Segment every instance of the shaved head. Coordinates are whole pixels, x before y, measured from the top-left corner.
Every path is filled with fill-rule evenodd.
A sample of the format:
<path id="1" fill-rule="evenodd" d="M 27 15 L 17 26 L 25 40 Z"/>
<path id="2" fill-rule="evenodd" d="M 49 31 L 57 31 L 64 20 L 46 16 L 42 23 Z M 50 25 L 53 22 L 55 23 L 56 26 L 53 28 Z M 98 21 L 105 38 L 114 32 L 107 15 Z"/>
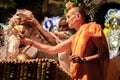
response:
<path id="1" fill-rule="evenodd" d="M 69 9 L 67 13 L 75 14 L 79 14 L 77 13 L 81 14 L 84 18 L 86 18 L 86 14 L 83 8 L 81 7 L 74 7 L 70 9 Z"/>
<path id="2" fill-rule="evenodd" d="M 71 12 L 72 14 L 79 13 L 82 15 L 85 15 L 85 12 L 83 8 L 81 7 L 75 7 L 71 8 L 68 12 Z"/>

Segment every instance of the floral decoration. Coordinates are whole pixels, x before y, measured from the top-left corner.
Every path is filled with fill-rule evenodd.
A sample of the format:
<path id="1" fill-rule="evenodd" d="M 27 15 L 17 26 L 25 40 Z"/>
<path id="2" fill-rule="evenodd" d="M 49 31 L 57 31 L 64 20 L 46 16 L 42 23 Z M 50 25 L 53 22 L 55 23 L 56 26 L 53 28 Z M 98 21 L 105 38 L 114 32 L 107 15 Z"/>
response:
<path id="1" fill-rule="evenodd" d="M 82 0 L 71 0 L 66 2 L 65 6 L 67 10 L 75 6 L 80 6 L 80 4 L 84 1 Z"/>
<path id="2" fill-rule="evenodd" d="M 68 1 L 65 6 L 66 6 L 67 9 L 69 9 L 73 7 L 73 2 L 69 1 Z"/>
<path id="3" fill-rule="evenodd" d="M 82 6 L 83 7 L 86 14 L 88 22 L 89 21 L 93 21 L 94 19 L 93 18 L 94 16 L 94 12 L 97 7 L 98 6 L 91 2 L 93 1 L 90 0 L 66 0 L 65 8 L 64 11 L 64 15 L 63 16 L 65 17 L 66 12 L 71 8 L 75 6 L 79 6 L 77 7 Z"/>
<path id="4" fill-rule="evenodd" d="M 110 9 L 106 12 L 108 13 L 105 15 L 105 24 L 104 22 L 105 27 L 110 27 L 110 22 L 109 21 L 114 18 L 116 18 L 120 20 L 120 16 L 119 13 L 120 15 L 120 10 L 118 9 Z"/>

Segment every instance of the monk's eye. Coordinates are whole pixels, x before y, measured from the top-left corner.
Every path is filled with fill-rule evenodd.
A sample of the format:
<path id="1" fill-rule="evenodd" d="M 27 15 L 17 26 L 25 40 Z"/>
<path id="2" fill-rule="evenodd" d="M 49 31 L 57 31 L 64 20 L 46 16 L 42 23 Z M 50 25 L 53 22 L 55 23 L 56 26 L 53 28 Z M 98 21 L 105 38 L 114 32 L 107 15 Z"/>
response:
<path id="1" fill-rule="evenodd" d="M 67 16 L 67 18 L 70 18 L 70 16 Z"/>

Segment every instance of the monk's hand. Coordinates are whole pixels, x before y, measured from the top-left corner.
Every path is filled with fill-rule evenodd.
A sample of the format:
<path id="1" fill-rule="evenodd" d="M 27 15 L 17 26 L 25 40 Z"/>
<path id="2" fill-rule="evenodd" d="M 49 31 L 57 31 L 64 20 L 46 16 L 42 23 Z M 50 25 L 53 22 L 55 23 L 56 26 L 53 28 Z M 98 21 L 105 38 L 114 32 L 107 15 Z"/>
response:
<path id="1" fill-rule="evenodd" d="M 71 55 L 70 57 L 70 61 L 74 62 L 72 63 L 77 63 L 81 61 L 80 57 L 77 55 Z"/>
<path id="2" fill-rule="evenodd" d="M 81 58 L 77 55 L 71 55 L 70 57 L 70 61 L 72 61 L 74 63 L 84 63 L 85 61 L 85 59 L 83 58 Z"/>
<path id="3" fill-rule="evenodd" d="M 21 20 L 20 24 L 22 25 L 27 24 L 31 25 L 33 27 L 39 24 L 39 23 L 35 17 L 29 17 L 25 16 L 23 20 Z"/>

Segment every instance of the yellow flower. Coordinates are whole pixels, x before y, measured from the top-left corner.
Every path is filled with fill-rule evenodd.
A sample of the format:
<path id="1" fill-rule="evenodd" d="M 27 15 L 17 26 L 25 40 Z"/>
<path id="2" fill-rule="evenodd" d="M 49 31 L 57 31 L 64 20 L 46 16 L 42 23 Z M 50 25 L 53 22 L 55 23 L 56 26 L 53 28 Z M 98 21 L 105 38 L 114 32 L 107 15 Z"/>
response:
<path id="1" fill-rule="evenodd" d="M 23 30 L 23 26 L 21 25 L 16 25 L 14 28 L 20 32 L 24 31 Z"/>
<path id="2" fill-rule="evenodd" d="M 106 28 L 107 27 L 110 27 L 109 21 L 107 19 L 104 24 Z"/>
<path id="3" fill-rule="evenodd" d="M 115 18 L 115 13 L 112 13 L 111 16 L 111 18 Z"/>
<path id="4" fill-rule="evenodd" d="M 106 37 L 107 37 L 108 33 L 110 29 L 111 28 L 104 28 L 103 31 Z"/>

